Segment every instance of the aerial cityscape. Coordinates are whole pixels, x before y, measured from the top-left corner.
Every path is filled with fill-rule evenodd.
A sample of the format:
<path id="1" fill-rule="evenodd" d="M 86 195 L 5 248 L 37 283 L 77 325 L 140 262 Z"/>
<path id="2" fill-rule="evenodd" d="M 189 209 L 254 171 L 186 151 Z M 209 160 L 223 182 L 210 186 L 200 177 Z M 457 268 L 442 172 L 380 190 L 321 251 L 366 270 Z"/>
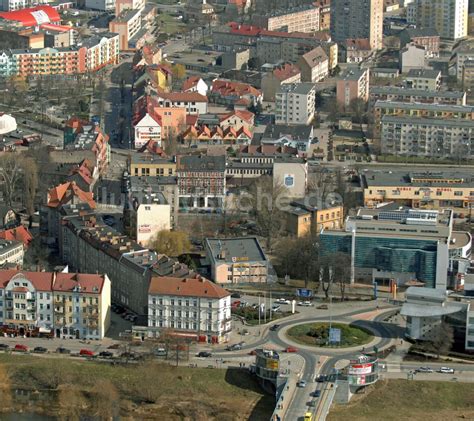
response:
<path id="1" fill-rule="evenodd" d="M 208 421 L 374 421 L 474 419 L 474 17 L 473 0 L 0 0 L 0 379 L 0 421 L 113 420 Z"/>

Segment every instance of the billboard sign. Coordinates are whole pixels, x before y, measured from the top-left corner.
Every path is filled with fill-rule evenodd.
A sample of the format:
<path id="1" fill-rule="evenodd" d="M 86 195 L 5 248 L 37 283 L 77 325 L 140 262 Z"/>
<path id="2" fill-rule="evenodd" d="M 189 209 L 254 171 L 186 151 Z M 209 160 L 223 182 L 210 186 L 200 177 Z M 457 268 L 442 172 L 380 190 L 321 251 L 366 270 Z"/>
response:
<path id="1" fill-rule="evenodd" d="M 341 329 L 335 328 L 330 328 L 329 331 L 329 342 L 332 343 L 340 343 L 341 341 Z"/>
<path id="2" fill-rule="evenodd" d="M 312 290 L 303 288 L 298 288 L 297 291 L 297 296 L 302 297 L 307 297 L 305 298 L 312 297 Z"/>
<path id="3" fill-rule="evenodd" d="M 373 363 L 366 363 L 364 364 L 353 364 L 349 366 L 349 375 L 364 375 L 372 373 Z"/>

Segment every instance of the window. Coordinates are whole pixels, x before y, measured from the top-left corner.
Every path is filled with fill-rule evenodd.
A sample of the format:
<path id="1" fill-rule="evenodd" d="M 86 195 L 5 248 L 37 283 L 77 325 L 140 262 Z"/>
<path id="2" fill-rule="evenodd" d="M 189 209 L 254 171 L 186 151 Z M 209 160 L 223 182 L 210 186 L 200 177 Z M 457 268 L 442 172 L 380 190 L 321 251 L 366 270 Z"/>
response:
<path id="1" fill-rule="evenodd" d="M 463 191 L 455 191 L 454 194 L 456 196 L 463 196 Z"/>

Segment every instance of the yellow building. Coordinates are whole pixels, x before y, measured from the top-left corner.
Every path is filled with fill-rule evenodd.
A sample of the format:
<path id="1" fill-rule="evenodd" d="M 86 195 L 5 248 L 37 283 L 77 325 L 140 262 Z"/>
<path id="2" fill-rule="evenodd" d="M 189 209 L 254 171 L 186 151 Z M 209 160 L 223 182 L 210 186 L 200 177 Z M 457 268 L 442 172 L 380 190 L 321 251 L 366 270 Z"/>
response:
<path id="1" fill-rule="evenodd" d="M 144 153 L 137 153 L 132 156 L 130 162 L 130 176 L 176 176 L 176 163 L 174 158 L 163 158 Z"/>
<path id="2" fill-rule="evenodd" d="M 291 208 L 287 213 L 287 232 L 291 235 L 298 237 L 304 236 L 310 233 L 319 233 L 323 228 L 332 229 L 340 229 L 343 225 L 344 210 L 342 205 L 336 205 L 319 209 L 304 203 L 304 199 L 300 201 L 295 201 L 290 204 Z"/>
<path id="3" fill-rule="evenodd" d="M 462 171 L 419 172 L 408 173 L 403 171 L 374 171 L 365 171 L 361 176 L 361 182 L 364 192 L 364 206 L 369 207 L 374 207 L 380 204 L 393 202 L 402 205 L 420 209 L 440 209 L 449 208 L 462 213 L 469 213 L 470 207 L 474 201 L 474 182 L 472 182 L 472 173 L 467 170 L 463 173 Z"/>

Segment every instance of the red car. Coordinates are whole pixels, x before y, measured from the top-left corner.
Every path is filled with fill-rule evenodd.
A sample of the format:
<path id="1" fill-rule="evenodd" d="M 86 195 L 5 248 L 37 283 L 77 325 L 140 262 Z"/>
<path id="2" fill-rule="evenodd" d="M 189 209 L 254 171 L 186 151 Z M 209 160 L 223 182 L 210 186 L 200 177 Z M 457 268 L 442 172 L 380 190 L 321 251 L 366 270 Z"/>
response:
<path id="1" fill-rule="evenodd" d="M 298 352 L 298 349 L 294 347 L 290 346 L 288 346 L 285 350 L 284 348 L 284 352 L 290 353 L 294 353 Z"/>
<path id="2" fill-rule="evenodd" d="M 92 357 L 94 356 L 94 354 L 91 350 L 85 349 L 81 349 L 79 353 L 79 355 L 83 356 Z"/>
<path id="3" fill-rule="evenodd" d="M 28 347 L 26 345 L 20 344 L 16 344 L 14 348 L 15 351 L 22 352 L 26 352 L 28 351 Z"/>

